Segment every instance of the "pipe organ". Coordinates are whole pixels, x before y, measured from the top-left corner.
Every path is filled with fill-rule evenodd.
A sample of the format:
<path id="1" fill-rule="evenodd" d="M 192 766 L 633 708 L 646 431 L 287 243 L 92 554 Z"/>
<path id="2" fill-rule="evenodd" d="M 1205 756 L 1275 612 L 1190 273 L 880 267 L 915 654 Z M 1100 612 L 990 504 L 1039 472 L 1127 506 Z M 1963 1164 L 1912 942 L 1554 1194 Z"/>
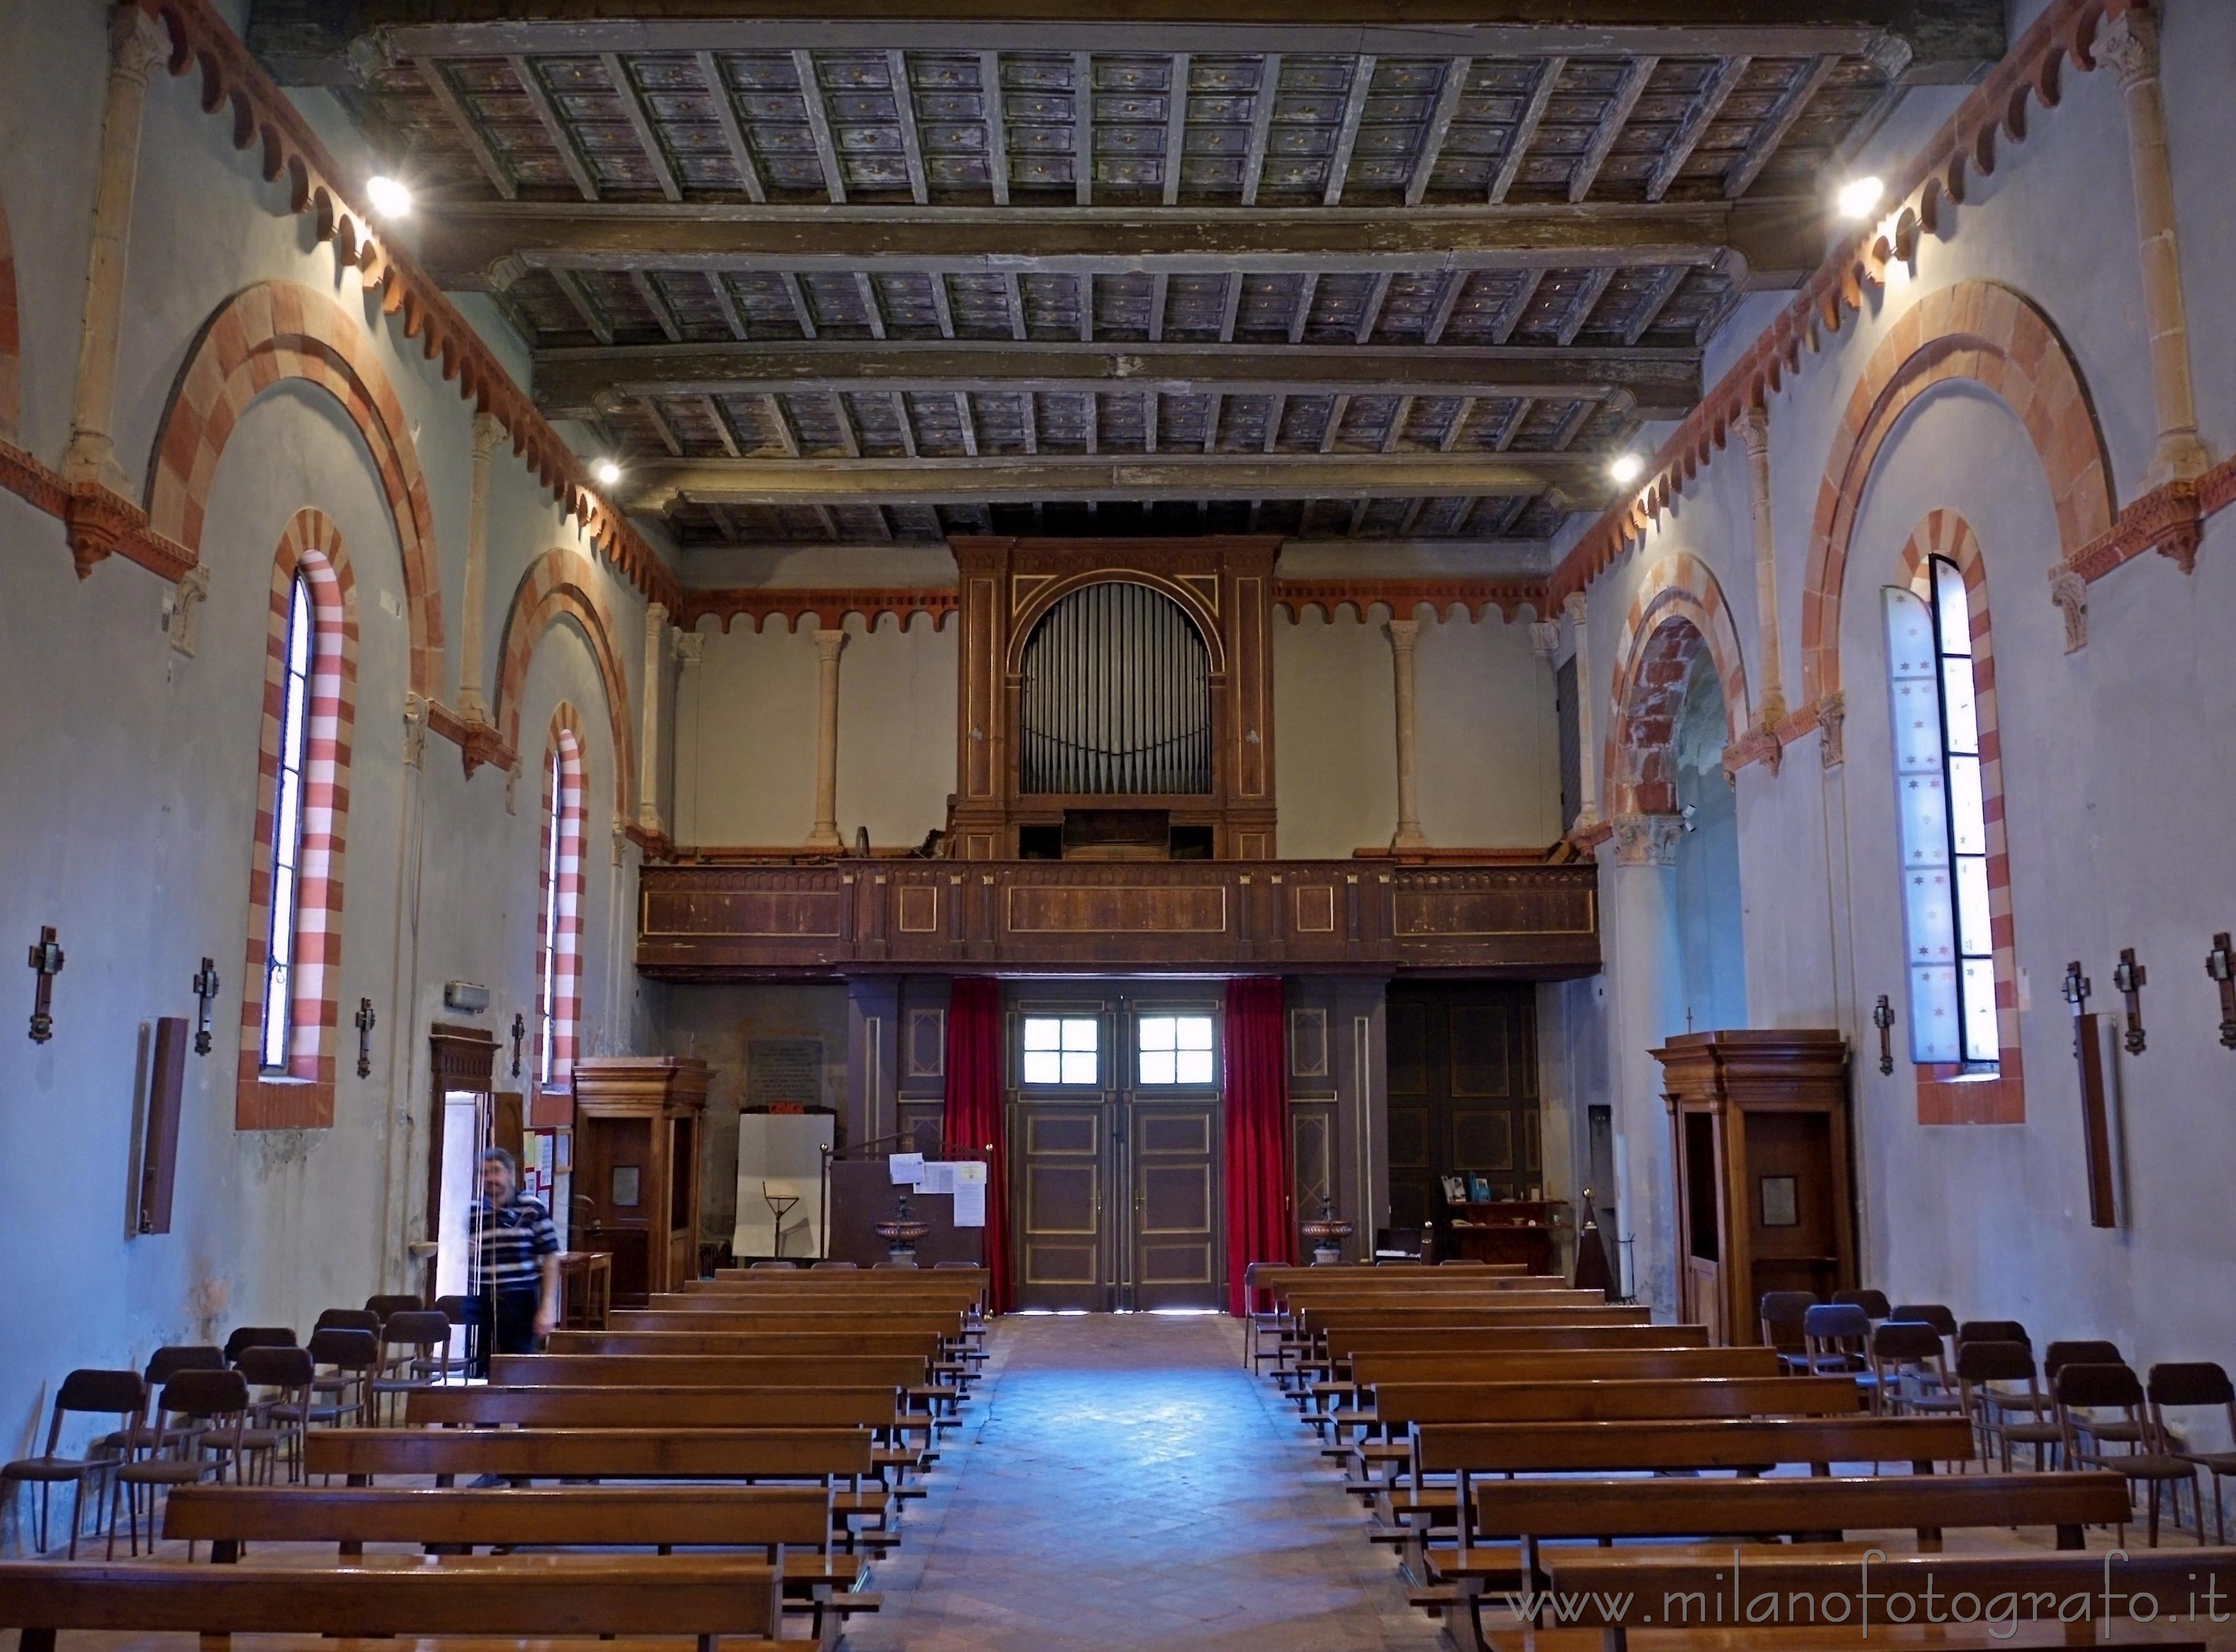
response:
<path id="1" fill-rule="evenodd" d="M 1183 539 L 956 537 L 960 624 L 957 791 L 949 814 L 951 851 L 964 859 L 1272 859 L 1274 850 L 1270 610 L 1276 536 L 1218 536 Z"/>

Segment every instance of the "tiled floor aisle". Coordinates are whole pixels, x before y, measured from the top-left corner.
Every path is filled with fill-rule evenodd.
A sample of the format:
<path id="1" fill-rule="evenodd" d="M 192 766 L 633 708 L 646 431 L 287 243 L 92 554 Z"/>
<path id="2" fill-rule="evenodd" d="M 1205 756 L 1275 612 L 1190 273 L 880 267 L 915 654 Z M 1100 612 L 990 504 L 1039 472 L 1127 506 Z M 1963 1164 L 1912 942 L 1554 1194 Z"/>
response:
<path id="1" fill-rule="evenodd" d="M 1240 1327 L 1226 1318 L 1135 1315 L 1009 1318 L 997 1327 L 984 1398 L 948 1445 L 933 1496 L 911 1508 L 904 1544 L 877 1568 L 885 1609 L 849 1633 L 861 1652 L 1347 1652 L 1351 1649 L 1428 1649 L 1437 1643 L 1430 1621 L 1408 1608 L 1387 1551 L 1366 1542 L 1364 1518 L 1279 1395 L 1240 1365 Z"/>

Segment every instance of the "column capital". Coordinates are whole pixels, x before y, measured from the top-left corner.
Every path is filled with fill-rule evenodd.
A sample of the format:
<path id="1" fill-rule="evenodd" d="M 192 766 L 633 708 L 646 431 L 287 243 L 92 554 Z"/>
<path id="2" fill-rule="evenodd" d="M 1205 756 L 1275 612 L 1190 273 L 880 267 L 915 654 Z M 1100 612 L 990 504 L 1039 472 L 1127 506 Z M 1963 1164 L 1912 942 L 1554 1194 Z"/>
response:
<path id="1" fill-rule="evenodd" d="M 655 600 L 648 603 L 645 618 L 646 633 L 648 638 L 656 638 L 660 629 L 668 621 L 668 610 L 664 604 Z"/>
<path id="2" fill-rule="evenodd" d="M 1562 612 L 1574 624 L 1581 628 L 1588 617 L 1588 602 L 1586 596 L 1582 590 L 1569 594 L 1563 602 Z"/>
<path id="3" fill-rule="evenodd" d="M 1536 656 L 1549 665 L 1555 663 L 1559 650 L 1561 634 L 1558 621 L 1548 620 L 1531 623 L 1529 629 L 1533 649 Z"/>
<path id="4" fill-rule="evenodd" d="M 812 635 L 819 659 L 825 661 L 835 661 L 846 642 L 847 634 L 842 629 L 817 629 Z"/>
<path id="5" fill-rule="evenodd" d="M 109 22 L 112 73 L 144 87 L 155 68 L 169 58 L 168 43 L 153 18 L 135 4 L 120 4 L 112 10 Z"/>
<path id="6" fill-rule="evenodd" d="M 2109 66 L 2124 91 L 2144 81 L 2156 79 L 2160 74 L 2159 23 L 2147 5 L 2133 5 L 2108 23 L 2097 36 L 2092 49 L 2097 59 Z"/>
<path id="7" fill-rule="evenodd" d="M 503 434 L 502 426 L 494 414 L 485 411 L 476 413 L 472 423 L 471 448 L 474 460 L 478 464 L 484 464 L 492 458 Z"/>
<path id="8" fill-rule="evenodd" d="M 1674 865 L 1676 844 L 1684 833 L 1682 819 L 1674 814 L 1624 813 L 1615 816 L 1611 822 L 1616 865 L 1665 867 Z"/>
<path id="9" fill-rule="evenodd" d="M 1394 648 L 1409 650 L 1416 645 L 1420 623 L 1416 620 L 1394 618 L 1385 622 L 1384 629 Z"/>
<path id="10" fill-rule="evenodd" d="M 1751 458 L 1767 457 L 1769 439 L 1766 410 L 1751 407 L 1742 412 L 1733 423 Z"/>
<path id="11" fill-rule="evenodd" d="M 699 633 L 678 631 L 673 640 L 674 657 L 685 669 L 695 667 L 701 661 L 705 638 Z"/>

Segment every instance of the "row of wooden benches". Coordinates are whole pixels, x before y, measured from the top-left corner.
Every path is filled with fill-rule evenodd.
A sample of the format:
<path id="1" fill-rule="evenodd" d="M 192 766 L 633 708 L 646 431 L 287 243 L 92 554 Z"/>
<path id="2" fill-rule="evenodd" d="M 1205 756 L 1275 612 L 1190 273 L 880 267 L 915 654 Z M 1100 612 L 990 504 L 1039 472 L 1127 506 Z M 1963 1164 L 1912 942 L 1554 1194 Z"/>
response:
<path id="1" fill-rule="evenodd" d="M 868 1556 L 899 1541 L 898 1500 L 937 1457 L 935 1437 L 966 1397 L 977 1354 L 983 1275 L 944 1273 L 726 1279 L 694 1295 L 717 1326 L 694 1333 L 691 1350 L 637 1354 L 625 1330 L 616 1347 L 577 1333 L 566 1353 L 498 1357 L 490 1385 L 431 1385 L 409 1394 L 403 1427 L 313 1429 L 304 1442 L 307 1478 L 340 1477 L 345 1484 L 181 1486 L 162 1510 L 167 1538 L 208 1546 L 216 1566 L 32 1562 L 0 1566 L 0 1624 L 22 1629 L 26 1652 L 49 1652 L 57 1629 L 197 1632 L 206 1646 L 232 1632 L 312 1636 L 441 1636 L 469 1647 L 576 1636 L 618 1637 L 597 1652 L 648 1652 L 644 1636 L 778 1640 L 792 1619 L 827 1646 L 849 1613 L 875 1609 Z M 250 1545 L 334 1544 L 331 1564 L 293 1553 L 248 1559 Z M 366 1545 L 410 1544 L 420 1553 L 365 1554 Z M 457 1485 L 468 1478 L 508 1483 L 503 1490 Z"/>
<path id="2" fill-rule="evenodd" d="M 1700 1327 L 1647 1326 L 1634 1311 L 1562 1302 L 1556 1287 L 1530 1292 L 1532 1307 L 1449 1280 L 1444 1269 L 1262 1270 L 1275 1306 L 1265 1323 L 1281 1340 L 1276 1374 L 1347 1465 L 1346 1483 L 1371 1507 L 1374 1538 L 1395 1545 L 1417 1601 L 1477 1646 L 1509 1639 L 1548 1652 L 1577 1635 L 1620 1649 L 1632 1629 L 1650 1629 L 1675 1645 L 1789 1649 L 1830 1632 L 1884 1642 L 1931 1618 L 1934 1636 L 1985 1644 L 2066 1640 L 2081 1612 L 2090 1638 L 2108 1618 L 2126 1636 L 2150 1619 L 2190 1619 L 2159 1638 L 2195 1646 L 2213 1601 L 2236 1606 L 2236 1550 L 2083 1554 L 2087 1526 L 2123 1527 L 2131 1514 L 2126 1482 L 2116 1473 L 1984 1474 L 1935 1472 L 1940 1464 L 1969 1468 L 1973 1434 L 1964 1417 L 1865 1415 L 1864 1392 L 1851 1377 L 1782 1377 L 1772 1350 L 1711 1348 Z M 2055 1552 L 1939 1553 L 1948 1531 L 2042 1529 Z M 1910 1534 L 1905 1543 L 1846 1540 L 1889 1531 Z"/>

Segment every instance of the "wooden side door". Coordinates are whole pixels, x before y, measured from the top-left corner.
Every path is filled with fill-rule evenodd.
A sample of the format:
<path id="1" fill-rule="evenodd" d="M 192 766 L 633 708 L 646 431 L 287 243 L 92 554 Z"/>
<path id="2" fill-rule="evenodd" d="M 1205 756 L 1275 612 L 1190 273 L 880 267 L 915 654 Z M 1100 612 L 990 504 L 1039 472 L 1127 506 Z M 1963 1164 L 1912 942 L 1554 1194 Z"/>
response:
<path id="1" fill-rule="evenodd" d="M 1113 1228 L 1114 1118 L 1117 1097 L 1113 1061 L 1114 1006 L 1104 994 L 1055 991 L 1017 995 L 1008 1015 L 1009 1124 L 1018 1306 L 1028 1309 L 1102 1311 L 1116 1306 L 1117 1271 Z M 1035 1082 L 1025 1046 L 1029 1023 L 1047 1020 L 1093 1022 L 1096 1054 L 1090 1082 Z"/>
<path id="2" fill-rule="evenodd" d="M 1392 1228 L 1444 1226 L 1450 1221 L 1442 1181 L 1447 1175 L 1478 1175 L 1487 1180 L 1493 1200 L 1526 1199 L 1543 1183 L 1542 1129 L 1536 1068 L 1534 988 L 1526 983 L 1465 982 L 1450 984 L 1405 983 L 1391 987 L 1387 1002 L 1387 1158 Z"/>
<path id="3" fill-rule="evenodd" d="M 1220 1306 L 1224 1229 L 1220 1003 L 1217 996 L 1184 997 L 1161 986 L 1151 993 L 1127 993 L 1122 1000 L 1125 1041 L 1118 1057 L 1124 1079 L 1121 1149 L 1131 1197 L 1121 1272 L 1121 1304 L 1140 1309 Z M 1194 1050 L 1148 1050 L 1145 1024 L 1164 1030 L 1160 1043 L 1169 1043 L 1177 1027 L 1187 1025 Z"/>

